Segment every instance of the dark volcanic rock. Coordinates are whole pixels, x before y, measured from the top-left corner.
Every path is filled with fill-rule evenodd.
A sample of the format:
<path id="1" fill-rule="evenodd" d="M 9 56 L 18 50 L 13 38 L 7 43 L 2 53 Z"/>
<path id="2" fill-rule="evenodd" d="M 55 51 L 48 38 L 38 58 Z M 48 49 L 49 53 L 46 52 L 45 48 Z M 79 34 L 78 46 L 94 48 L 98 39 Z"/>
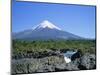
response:
<path id="1" fill-rule="evenodd" d="M 67 71 L 66 64 L 67 63 L 59 63 L 61 64 L 56 64 L 55 67 L 55 71 L 58 71 L 56 72 L 61 71 Z"/>
<path id="2" fill-rule="evenodd" d="M 88 54 L 88 53 L 84 55 L 80 58 L 80 65 L 86 68 L 87 69 L 95 69 L 96 67 L 96 56 L 93 54 Z"/>
<path id="3" fill-rule="evenodd" d="M 47 55 L 46 57 L 40 58 L 30 58 L 16 59 L 18 60 L 14 59 L 12 61 L 12 73 L 16 74 L 23 73 L 32 73 L 47 72 L 51 72 L 66 71 L 71 71 L 80 70 L 84 70 L 95 69 L 96 67 L 96 59 L 95 54 L 91 54 L 87 53 L 82 56 L 79 58 L 77 58 L 69 63 L 66 63 L 63 56 L 59 55 L 52 56 L 52 52 L 50 53 L 51 55 Z M 59 54 L 59 52 L 55 53 L 58 54 Z"/>
<path id="4" fill-rule="evenodd" d="M 78 50 L 76 53 L 72 55 L 71 59 L 72 61 L 76 59 L 76 58 L 80 58 L 81 56 L 81 54 Z"/>

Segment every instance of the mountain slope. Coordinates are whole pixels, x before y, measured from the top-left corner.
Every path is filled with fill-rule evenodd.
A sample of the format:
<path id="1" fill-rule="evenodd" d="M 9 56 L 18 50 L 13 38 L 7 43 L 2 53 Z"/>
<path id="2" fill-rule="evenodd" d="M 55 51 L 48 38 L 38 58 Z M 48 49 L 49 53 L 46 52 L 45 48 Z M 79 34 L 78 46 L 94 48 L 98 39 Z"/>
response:
<path id="1" fill-rule="evenodd" d="M 17 33 L 14 35 L 13 34 L 13 39 L 17 39 L 28 40 L 51 40 L 49 39 L 55 40 L 64 39 L 68 40 L 73 39 L 82 39 L 82 38 L 78 36 L 68 32 L 64 31 L 50 22 L 46 20 L 44 21 L 35 27 L 31 29 L 27 30 Z"/>

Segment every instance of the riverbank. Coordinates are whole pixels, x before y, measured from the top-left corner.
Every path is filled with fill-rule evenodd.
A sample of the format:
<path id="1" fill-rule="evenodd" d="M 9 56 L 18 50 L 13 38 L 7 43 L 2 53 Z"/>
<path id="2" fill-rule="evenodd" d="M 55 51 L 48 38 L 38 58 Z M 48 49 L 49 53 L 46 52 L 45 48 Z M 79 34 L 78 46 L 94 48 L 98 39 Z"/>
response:
<path id="1" fill-rule="evenodd" d="M 52 54 L 45 57 L 37 58 L 25 58 L 25 57 L 21 59 L 12 59 L 12 73 L 15 74 L 20 74 L 25 73 L 23 74 L 30 73 L 38 73 L 47 72 L 51 72 L 66 71 L 72 71 L 83 70 L 87 70 L 96 69 L 96 58 L 95 54 L 93 54 L 87 53 L 83 55 L 79 58 L 77 58 L 69 63 L 66 63 L 64 59 L 64 56 L 63 55 L 59 55 L 58 53 L 58 56 L 56 51 L 55 55 Z"/>
<path id="2" fill-rule="evenodd" d="M 94 40 L 63 40 L 55 41 L 51 40 L 47 41 L 27 41 L 17 40 L 13 40 L 13 44 L 12 57 L 11 55 L 12 59 L 12 65 L 11 63 L 12 68 L 10 69 L 12 69 L 12 73 L 15 74 L 20 74 L 24 73 L 22 74 L 31 73 L 38 73 L 51 72 L 68 71 L 72 71 L 87 70 L 96 69 L 96 41 Z M 70 53 L 70 51 L 75 52 L 79 51 L 78 52 L 77 56 L 76 54 L 72 56 L 73 57 L 69 59 L 69 57 L 67 61 L 64 60 L 66 59 L 65 56 L 68 57 L 66 56 L 70 57 L 70 55 L 66 55 L 65 53 L 69 50 L 68 54 Z M 72 52 L 71 54 L 73 54 Z M 70 60 L 71 59 L 71 62 Z"/>

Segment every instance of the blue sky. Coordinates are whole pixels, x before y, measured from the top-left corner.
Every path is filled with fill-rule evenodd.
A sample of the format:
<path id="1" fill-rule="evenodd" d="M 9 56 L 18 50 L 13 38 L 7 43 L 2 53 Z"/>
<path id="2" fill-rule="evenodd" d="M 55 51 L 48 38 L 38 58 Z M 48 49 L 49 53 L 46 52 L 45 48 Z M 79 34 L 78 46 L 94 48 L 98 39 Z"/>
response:
<path id="1" fill-rule="evenodd" d="M 95 11 L 96 7 L 94 6 L 89 6 L 77 5 L 61 4 L 53 4 L 43 3 L 27 2 L 16 2 L 14 1 L 12 5 L 12 32 L 17 32 L 27 29 L 29 29 L 35 26 L 44 20 L 48 20 L 50 21 L 57 26 L 66 31 L 80 36 L 82 37 L 89 38 L 95 38 L 95 13 L 96 13 Z"/>

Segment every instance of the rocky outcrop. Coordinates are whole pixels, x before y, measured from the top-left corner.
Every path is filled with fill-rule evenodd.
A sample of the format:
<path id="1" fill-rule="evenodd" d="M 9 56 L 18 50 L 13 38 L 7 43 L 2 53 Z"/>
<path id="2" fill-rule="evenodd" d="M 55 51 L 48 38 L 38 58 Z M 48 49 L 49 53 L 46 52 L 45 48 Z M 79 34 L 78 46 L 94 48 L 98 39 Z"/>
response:
<path id="1" fill-rule="evenodd" d="M 86 68 L 87 69 L 95 69 L 96 67 L 96 56 L 93 54 L 86 53 L 86 54 L 81 57 L 80 60 L 80 65 Z"/>
<path id="2" fill-rule="evenodd" d="M 49 56 L 41 58 L 31 58 L 17 59 L 19 60 L 13 59 L 12 62 L 12 73 L 14 74 L 18 73 L 16 74 L 23 73 L 32 73 L 47 72 L 51 72 L 66 71 L 70 71 L 81 70 L 85 70 L 96 69 L 96 58 L 95 54 L 91 54 L 87 53 L 85 54 L 79 58 L 78 58 L 74 60 L 69 63 L 66 63 L 63 57 L 64 56 Z"/>
<path id="3" fill-rule="evenodd" d="M 32 52 L 28 51 L 25 53 L 20 53 L 12 54 L 12 59 L 17 59 L 15 60 L 26 58 L 42 58 L 52 56 L 60 56 L 60 51 L 56 51 L 50 50 L 48 49 L 47 51 L 37 52 Z"/>

